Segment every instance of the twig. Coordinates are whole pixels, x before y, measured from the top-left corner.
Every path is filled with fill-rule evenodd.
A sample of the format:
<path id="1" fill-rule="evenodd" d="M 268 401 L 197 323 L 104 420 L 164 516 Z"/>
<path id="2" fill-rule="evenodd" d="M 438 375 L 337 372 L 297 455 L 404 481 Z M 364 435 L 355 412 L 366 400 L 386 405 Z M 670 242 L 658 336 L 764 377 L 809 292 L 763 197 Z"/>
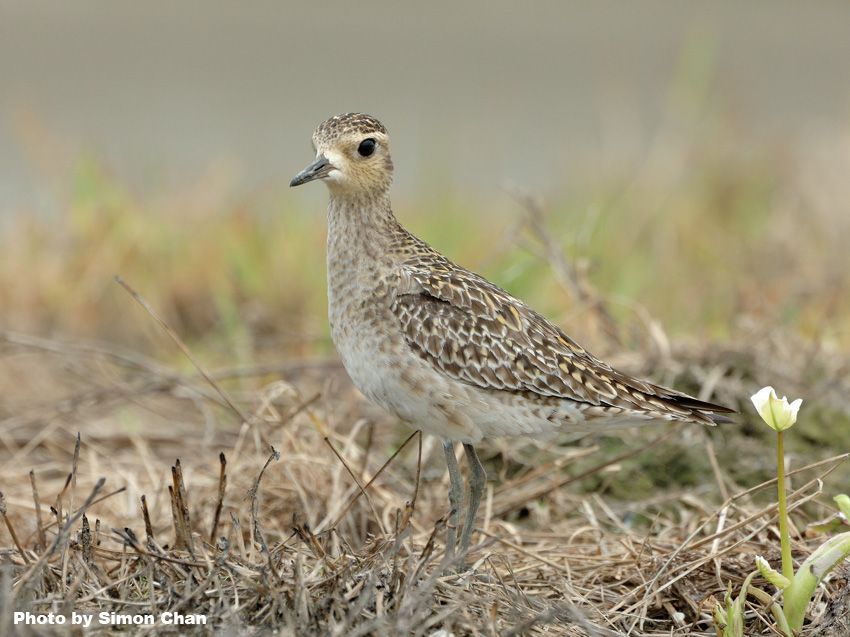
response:
<path id="1" fill-rule="evenodd" d="M 334 529 L 341 519 L 342 519 L 363 493 L 381 474 L 384 470 L 407 445 L 417 433 L 415 430 L 381 467 L 378 471 L 354 497 L 329 527 Z M 340 456 L 328 441 L 328 444 L 338 457 Z"/>
<path id="2" fill-rule="evenodd" d="M 412 499 L 410 502 L 406 503 L 404 516 L 402 520 L 398 535 L 406 529 L 414 512 L 419 490 L 422 462 L 422 436 L 421 431 L 418 430 L 418 452 L 417 467 L 414 491 Z"/>
<path id="3" fill-rule="evenodd" d="M 369 495 L 365 490 L 364 487 L 353 471 L 332 444 L 327 436 L 325 436 L 324 441 L 330 448 L 343 465 L 346 470 L 355 482 L 363 495 L 365 496 L 375 518 L 381 530 L 382 534 L 386 535 L 387 532 L 379 515 Z"/>
<path id="4" fill-rule="evenodd" d="M 146 495 L 142 494 L 140 498 L 142 514 L 145 527 L 146 535 L 147 540 L 150 541 L 154 539 L 153 531 L 153 527 L 151 521 L 147 503 Z"/>
<path id="5" fill-rule="evenodd" d="M 89 522 L 87 516 L 84 514 L 82 518 L 80 538 L 81 538 L 83 557 L 85 563 L 90 566 L 92 565 L 92 537 Z"/>
<path id="6" fill-rule="evenodd" d="M 611 315 L 601 297 L 581 274 L 579 269 L 570 265 L 564 255 L 560 245 L 556 242 L 546 224 L 544 209 L 540 199 L 521 190 L 513 184 L 506 184 L 505 189 L 525 208 L 528 219 L 528 226 L 532 234 L 542 245 L 544 252 L 543 259 L 549 266 L 562 287 L 573 297 L 577 299 L 596 312 L 606 332 L 616 343 L 620 343 L 616 322 Z"/>
<path id="7" fill-rule="evenodd" d="M 0 492 L 0 514 L 3 518 L 9 532 L 15 545 L 25 564 L 29 564 L 30 562 L 20 543 L 16 533 L 7 515 L 7 508 L 5 498 L 2 492 Z"/>
<path id="8" fill-rule="evenodd" d="M 35 506 L 36 519 L 38 535 L 38 546 L 39 550 L 44 551 L 47 545 L 46 541 L 45 530 L 43 524 L 41 513 L 40 501 L 37 489 L 34 470 L 30 470 L 29 475 L 32 489 L 32 493 Z"/>
<path id="9" fill-rule="evenodd" d="M 215 538 L 217 531 L 223 506 L 223 501 L 225 493 L 227 477 L 226 474 L 226 457 L 222 451 L 219 456 L 220 464 L 220 473 L 218 495 L 217 505 L 215 510 L 213 523 L 210 534 L 210 545 L 215 547 Z"/>
<path id="10" fill-rule="evenodd" d="M 243 422 L 250 422 L 249 416 L 232 400 L 230 396 L 216 380 L 212 377 L 195 357 L 183 341 L 176 333 L 141 296 L 120 277 L 116 274 L 115 279 L 127 292 L 131 294 L 165 331 L 186 356 L 191 361 L 206 380 L 218 393 L 225 402 Z"/>
<path id="11" fill-rule="evenodd" d="M 17 583 L 14 594 L 17 597 L 27 590 L 30 582 L 48 559 L 52 556 L 61 543 L 67 542 L 73 526 L 80 518 L 94 501 L 105 482 L 105 478 L 100 478 L 86 500 L 80 508 L 59 531 L 51 544 L 28 569 Z"/>
<path id="12" fill-rule="evenodd" d="M 183 478 L 181 461 L 177 459 L 176 463 L 171 469 L 172 473 L 173 487 L 172 495 L 174 499 L 174 508 L 176 512 L 175 527 L 178 532 L 177 545 L 182 544 L 194 559 L 194 551 L 187 496 Z"/>
<path id="13" fill-rule="evenodd" d="M 258 509 L 259 505 L 258 492 L 261 481 L 265 471 L 273 459 L 278 461 L 281 455 L 272 446 L 270 454 L 263 466 L 248 494 L 251 500 L 251 514 L 253 526 L 253 532 L 256 536 L 260 544 L 262 554 L 266 557 L 269 568 L 278 583 L 281 581 L 262 533 L 258 519 Z"/>

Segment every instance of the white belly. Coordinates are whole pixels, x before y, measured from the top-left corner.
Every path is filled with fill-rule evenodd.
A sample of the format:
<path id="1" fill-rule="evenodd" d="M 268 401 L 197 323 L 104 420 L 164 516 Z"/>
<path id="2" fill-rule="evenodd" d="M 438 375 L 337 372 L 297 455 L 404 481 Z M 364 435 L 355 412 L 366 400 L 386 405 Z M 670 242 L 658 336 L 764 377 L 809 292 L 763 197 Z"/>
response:
<path id="1" fill-rule="evenodd" d="M 346 311 L 349 320 L 340 324 L 332 314 L 332 336 L 345 368 L 355 385 L 363 395 L 414 428 L 441 438 L 462 442 L 476 443 L 483 439 L 520 435 L 545 439 L 554 435 L 571 421 L 571 430 L 581 429 L 575 425 L 583 420 L 582 414 L 568 401 L 553 401 L 549 404 L 539 405 L 511 392 L 487 390 L 450 378 L 414 353 L 402 338 L 400 330 L 390 337 L 385 331 L 376 331 L 374 325 L 363 324 Z"/>

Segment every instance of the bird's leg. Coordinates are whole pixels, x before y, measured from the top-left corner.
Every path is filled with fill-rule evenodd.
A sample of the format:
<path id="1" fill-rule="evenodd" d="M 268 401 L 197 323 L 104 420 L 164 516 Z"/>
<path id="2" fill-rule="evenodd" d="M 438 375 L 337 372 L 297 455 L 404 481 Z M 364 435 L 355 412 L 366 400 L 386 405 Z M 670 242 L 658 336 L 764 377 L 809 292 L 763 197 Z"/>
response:
<path id="1" fill-rule="evenodd" d="M 447 561 L 453 559 L 455 553 L 460 514 L 463 504 L 465 487 L 455 454 L 453 442 L 449 440 L 443 440 L 443 445 L 450 478 L 450 487 L 449 494 L 450 512 L 447 530 L 445 557 Z"/>
<path id="2" fill-rule="evenodd" d="M 464 447 L 469 465 L 471 469 L 471 474 L 469 483 L 470 491 L 470 499 L 467 511 L 466 518 L 460 545 L 459 550 L 462 554 L 469 548 L 472 532 L 473 532 L 479 506 L 484 490 L 486 482 L 486 473 L 472 445 L 468 443 L 464 443 Z"/>

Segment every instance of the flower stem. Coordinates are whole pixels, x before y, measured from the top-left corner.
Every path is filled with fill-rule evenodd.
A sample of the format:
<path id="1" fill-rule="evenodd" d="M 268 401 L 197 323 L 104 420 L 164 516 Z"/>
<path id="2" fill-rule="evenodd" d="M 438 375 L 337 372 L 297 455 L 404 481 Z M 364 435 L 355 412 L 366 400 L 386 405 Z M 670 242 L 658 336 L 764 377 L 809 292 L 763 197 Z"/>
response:
<path id="1" fill-rule="evenodd" d="M 786 488 L 783 432 L 778 431 L 777 454 L 778 495 L 779 513 L 779 523 L 782 561 L 782 573 L 791 583 L 783 592 L 783 606 L 793 597 L 794 581 L 794 571 L 791 553 L 786 494 Z"/>

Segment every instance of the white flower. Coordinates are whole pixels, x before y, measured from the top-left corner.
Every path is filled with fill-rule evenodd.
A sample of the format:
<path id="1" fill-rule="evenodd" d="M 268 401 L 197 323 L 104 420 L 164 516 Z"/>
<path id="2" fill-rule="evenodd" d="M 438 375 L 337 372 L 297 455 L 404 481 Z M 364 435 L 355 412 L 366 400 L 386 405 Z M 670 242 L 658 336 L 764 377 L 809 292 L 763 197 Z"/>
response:
<path id="1" fill-rule="evenodd" d="M 798 399 L 789 404 L 786 397 L 779 399 L 771 386 L 762 389 L 751 397 L 752 401 L 761 417 L 770 427 L 779 432 L 791 427 L 796 421 L 798 412 L 802 403 L 802 399 Z"/>

